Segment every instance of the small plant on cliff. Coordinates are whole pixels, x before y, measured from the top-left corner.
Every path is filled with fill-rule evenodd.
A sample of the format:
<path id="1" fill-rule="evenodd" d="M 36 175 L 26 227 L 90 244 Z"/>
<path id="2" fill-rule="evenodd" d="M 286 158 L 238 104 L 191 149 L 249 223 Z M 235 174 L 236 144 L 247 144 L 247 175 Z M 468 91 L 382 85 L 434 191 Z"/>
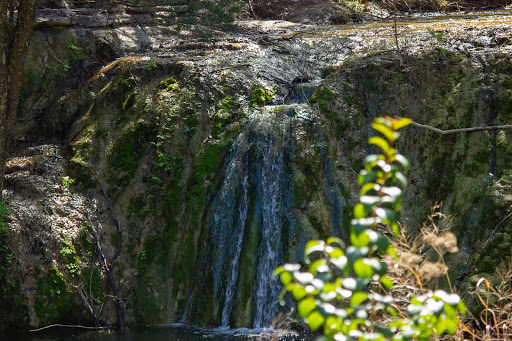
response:
<path id="1" fill-rule="evenodd" d="M 376 118 L 371 126 L 385 137 L 371 137 L 368 142 L 380 148 L 383 153 L 367 156 L 358 178 L 361 188 L 360 199 L 353 209 L 354 218 L 351 222 L 350 245 L 346 249 L 341 239 L 332 237 L 324 241 L 311 241 L 306 244 L 305 257 L 307 269 L 302 270 L 301 264 L 286 264 L 275 271 L 284 285 L 281 300 L 286 292 L 290 292 L 297 303 L 298 313 L 312 331 L 322 328 L 326 338 L 330 340 L 408 340 L 413 338 L 419 340 L 429 340 L 433 333 L 440 335 L 446 332 L 453 334 L 459 323 L 458 313 L 465 314 L 465 306 L 457 294 L 450 294 L 442 290 L 426 291 L 421 296 L 411 297 L 405 311 L 397 308 L 402 302 L 396 302 L 393 293 L 393 282 L 388 275 L 388 270 L 383 258 L 387 256 L 398 258 L 397 253 L 386 236 L 379 231 L 388 229 L 395 238 L 400 234 L 397 217 L 402 201 L 402 189 L 408 184 L 404 174 L 409 166 L 409 162 L 392 147 L 400 135 L 399 129 L 408 125 L 411 119 Z"/>

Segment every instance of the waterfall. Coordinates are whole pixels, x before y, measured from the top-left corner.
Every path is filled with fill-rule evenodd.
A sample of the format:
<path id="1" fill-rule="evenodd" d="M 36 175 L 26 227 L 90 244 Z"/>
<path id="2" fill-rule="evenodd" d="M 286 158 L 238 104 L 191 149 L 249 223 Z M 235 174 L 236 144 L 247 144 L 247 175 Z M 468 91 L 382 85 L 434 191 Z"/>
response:
<path id="1" fill-rule="evenodd" d="M 229 327 L 229 320 L 233 305 L 233 297 L 236 291 L 236 288 L 240 264 L 239 263 L 240 257 L 242 250 L 242 244 L 245 228 L 248 206 L 248 193 L 247 184 L 248 176 L 246 167 L 244 176 L 242 182 L 242 193 L 238 208 L 239 212 L 238 223 L 237 221 L 236 227 L 238 230 L 236 234 L 236 247 L 231 264 L 231 273 L 229 278 L 229 282 L 226 288 L 224 305 L 222 313 L 222 327 Z"/>
<path id="2" fill-rule="evenodd" d="M 313 208 L 329 206 L 342 211 L 346 201 L 338 187 L 341 180 L 335 176 L 336 169 L 333 165 L 321 130 L 311 135 L 307 132 L 315 132 L 316 115 L 305 110 L 302 104 L 270 106 L 256 110 L 249 118 L 251 122 L 233 139 L 224 156 L 215 180 L 210 186 L 207 203 L 205 251 L 200 262 L 196 290 L 190 310 L 191 321 L 205 321 L 225 327 L 243 327 L 265 328 L 271 326 L 272 321 L 282 308 L 279 304 L 279 293 L 281 286 L 278 278 L 273 276 L 273 271 L 287 261 L 300 261 L 305 243 L 314 228 L 308 219 L 308 205 L 298 209 L 294 189 L 294 176 L 297 172 L 292 159 L 296 150 L 301 153 L 314 151 L 322 155 L 321 164 L 326 165 L 319 169 L 319 204 Z M 342 213 L 332 213 L 332 229 L 337 235 L 342 228 Z M 328 212 L 322 216 L 326 224 L 331 221 Z M 297 143 L 302 143 L 302 149 L 297 149 Z"/>
<path id="3" fill-rule="evenodd" d="M 253 324 L 255 328 L 268 327 L 278 308 L 278 292 L 277 279 L 272 278 L 272 273 L 280 264 L 279 256 L 282 226 L 281 216 L 283 208 L 281 181 L 282 175 L 284 171 L 283 156 L 283 150 L 276 150 L 273 141 L 273 137 L 269 136 L 268 143 L 263 159 L 262 190 L 262 199 L 263 213 L 261 237 L 259 253 L 259 260 L 257 271 L 255 287 L 254 310 Z"/>

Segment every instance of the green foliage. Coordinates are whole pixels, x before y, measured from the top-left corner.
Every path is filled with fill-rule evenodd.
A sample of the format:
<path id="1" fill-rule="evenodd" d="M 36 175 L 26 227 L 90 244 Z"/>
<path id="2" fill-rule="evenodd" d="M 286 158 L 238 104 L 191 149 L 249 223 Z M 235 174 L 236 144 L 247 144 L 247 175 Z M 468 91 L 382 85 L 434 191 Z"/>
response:
<path id="1" fill-rule="evenodd" d="M 382 260 L 385 255 L 398 257 L 388 238 L 377 230 L 387 226 L 397 237 L 399 233 L 397 218 L 401 206 L 402 190 L 407 184 L 405 173 L 409 166 L 409 162 L 392 147 L 400 135 L 399 129 L 408 125 L 411 119 L 395 119 L 388 117 L 377 119 L 371 126 L 385 137 L 373 136 L 367 141 L 380 149 L 382 153 L 367 156 L 358 179 L 361 186 L 360 200 L 354 207 L 350 235 L 350 246 L 345 248 L 342 240 L 332 237 L 324 241 L 310 241 L 305 246 L 305 262 L 308 267 L 303 272 L 301 264 L 286 264 L 275 271 L 284 285 L 281 295 L 281 302 L 286 292 L 290 292 L 297 305 L 297 312 L 313 331 L 322 328 L 326 338 L 330 340 L 409 340 L 413 338 L 420 340 L 429 340 L 433 331 L 439 335 L 445 332 L 453 334 L 459 323 L 458 313 L 465 314 L 465 306 L 457 294 L 449 294 L 440 289 L 411 299 L 405 311 L 397 311 L 398 304 L 389 292 L 393 290 L 393 282 L 387 275 L 387 266 Z"/>
<path id="2" fill-rule="evenodd" d="M 235 0 L 219 0 L 215 1 L 201 0 L 129 0 L 132 6 L 132 10 L 143 12 L 158 12 L 158 16 L 163 21 L 165 28 L 161 31 L 166 34 L 174 34 L 178 35 L 190 32 L 197 37 L 205 40 L 210 38 L 214 35 L 215 30 L 226 31 L 234 31 L 237 27 L 233 24 L 234 20 L 234 14 L 240 11 L 240 8 Z"/>
<path id="3" fill-rule="evenodd" d="M 320 89 L 317 89 L 313 95 L 309 98 L 308 102 L 313 104 L 317 103 L 319 107 L 323 112 L 327 112 L 328 110 L 328 103 L 334 100 L 336 96 L 329 88 L 325 87 L 324 87 Z"/>
<path id="4" fill-rule="evenodd" d="M 433 38 L 440 44 L 443 40 L 444 33 L 443 31 L 439 31 L 439 32 L 432 29 L 428 29 L 428 31 L 432 37 Z"/>
<path id="5" fill-rule="evenodd" d="M 9 213 L 8 208 L 0 201 L 0 287 L 4 287 L 4 292 L 9 287 L 5 287 L 3 282 L 4 278 L 13 288 L 14 286 L 14 282 L 12 278 L 8 277 L 8 273 L 14 259 L 14 255 L 11 250 L 6 244 L 6 239 L 9 235 L 8 222 L 8 217 Z"/>
<path id="6" fill-rule="evenodd" d="M 152 69 L 157 67 L 155 60 L 151 59 L 152 60 L 147 61 L 145 65 L 144 64 L 144 69 L 148 72 L 152 70 Z"/>
<path id="7" fill-rule="evenodd" d="M 58 180 L 58 182 L 68 190 L 69 190 L 70 185 L 76 181 L 74 179 L 69 177 L 70 176 L 66 176 L 64 177 L 60 177 Z"/>
<path id="8" fill-rule="evenodd" d="M 267 104 L 271 102 L 272 98 L 272 93 L 261 86 L 255 86 L 251 93 L 249 101 L 249 105 L 252 106 L 262 106 Z"/>

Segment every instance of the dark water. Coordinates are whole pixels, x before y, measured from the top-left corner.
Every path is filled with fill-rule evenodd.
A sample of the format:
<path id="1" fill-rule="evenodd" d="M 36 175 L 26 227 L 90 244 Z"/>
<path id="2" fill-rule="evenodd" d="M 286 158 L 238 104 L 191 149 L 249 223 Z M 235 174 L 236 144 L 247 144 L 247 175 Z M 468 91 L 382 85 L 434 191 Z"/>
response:
<path id="1" fill-rule="evenodd" d="M 289 331 L 278 330 L 230 329 L 225 328 L 211 329 L 207 329 L 178 325 L 172 325 L 170 326 L 165 326 L 138 328 L 133 328 L 126 331 L 122 334 L 117 331 L 91 331 L 75 328 L 56 327 L 37 332 L 24 333 L 20 334 L 0 335 L 0 340 L 5 341 L 96 341 L 244 341 L 248 340 L 283 341 L 311 341 L 315 338 L 309 335 L 304 335 Z"/>

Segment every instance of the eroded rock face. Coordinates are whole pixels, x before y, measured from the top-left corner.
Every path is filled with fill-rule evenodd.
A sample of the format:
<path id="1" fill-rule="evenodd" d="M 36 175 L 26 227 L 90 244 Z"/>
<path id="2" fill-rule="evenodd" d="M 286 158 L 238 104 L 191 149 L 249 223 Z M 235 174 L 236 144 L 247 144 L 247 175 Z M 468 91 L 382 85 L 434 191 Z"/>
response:
<path id="1" fill-rule="evenodd" d="M 244 34 L 206 43 L 162 40 L 150 50 L 120 57 L 125 37 L 116 43 L 99 37 L 94 29 L 41 29 L 35 33 L 27 72 L 26 91 L 16 132 L 16 152 L 10 164 L 6 192 L 7 201 L 12 207 L 11 233 L 6 242 L 14 257 L 8 273 L 14 285 L 8 290 L 19 305 L 19 317 L 9 310 L 2 310 L 4 325 L 45 325 L 60 321 L 94 321 L 87 304 L 104 325 L 117 321 L 106 276 L 98 263 L 95 239 L 88 223 L 98 228 L 101 247 L 108 260 L 115 256 L 119 240 L 114 215 L 122 228 L 121 250 L 112 268 L 128 323 L 148 324 L 182 322 L 208 326 L 267 326 L 279 309 L 273 306 L 277 289 L 269 278 L 273 267 L 284 262 L 300 260 L 306 240 L 336 235 L 346 238 L 351 206 L 358 197 L 357 175 L 365 155 L 373 151 L 366 141 L 373 133 L 368 127 L 377 115 L 408 116 L 418 122 L 444 129 L 509 123 L 512 108 L 510 16 L 485 16 L 472 19 L 457 18 L 401 25 L 402 64 L 394 49 L 390 25 L 374 24 L 334 28 L 308 28 L 302 32 L 292 32 L 297 26 L 260 24 L 256 29 L 267 34 Z M 465 267 L 477 273 L 490 273 L 497 255 L 508 249 L 507 223 L 498 234 L 495 246 L 480 257 L 474 250 L 507 213 L 511 152 L 509 131 L 493 131 L 444 136 L 409 126 L 397 146 L 411 161 L 410 186 L 405 195 L 402 221 L 415 233 L 435 202 L 441 202 L 444 213 L 455 215 L 452 230 L 458 235 L 461 253 L 449 259 L 454 277 Z M 467 277 L 461 284 L 466 291 L 472 287 L 473 278 Z M 37 143 L 54 138 L 60 143 Z M 117 28 L 104 31 L 112 37 Z M 42 48 L 47 40 L 53 49 Z M 112 202 L 114 214 L 107 207 Z"/>

